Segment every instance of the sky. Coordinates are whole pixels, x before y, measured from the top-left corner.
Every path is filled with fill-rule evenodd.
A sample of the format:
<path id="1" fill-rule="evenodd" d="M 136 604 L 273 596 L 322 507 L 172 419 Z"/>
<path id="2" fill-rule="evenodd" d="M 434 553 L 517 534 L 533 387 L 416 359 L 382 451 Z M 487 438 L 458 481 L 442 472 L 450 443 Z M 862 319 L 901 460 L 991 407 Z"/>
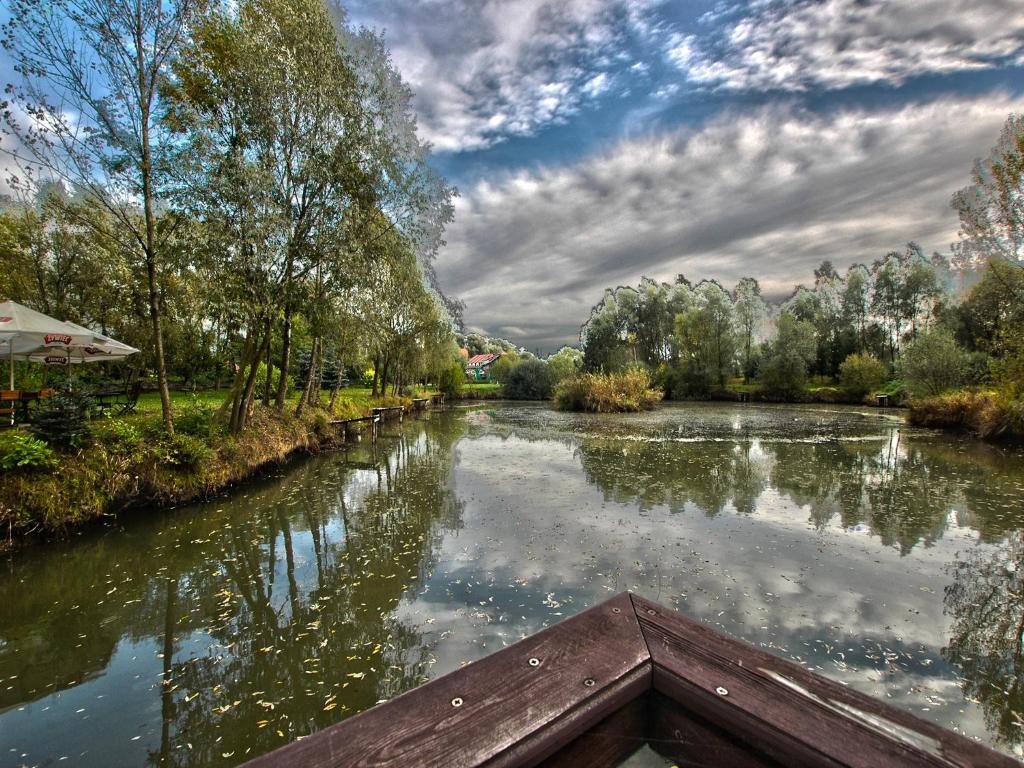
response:
<path id="1" fill-rule="evenodd" d="M 813 268 L 827 258 L 840 268 L 873 260 L 914 240 L 930 252 L 947 252 L 958 231 L 950 196 L 968 182 L 973 160 L 988 153 L 1009 113 L 1024 111 L 1024 6 L 1020 0 L 753 0 L 744 3 L 710 0 L 355 0 L 346 4 L 352 21 L 382 31 L 398 67 L 414 91 L 420 135 L 434 145 L 433 165 L 459 190 L 455 213 L 436 263 L 443 290 L 465 302 L 466 328 L 505 337 L 542 354 L 578 341 L 579 328 L 606 287 L 654 279 L 717 279 L 731 289 L 742 275 L 757 277 L 766 296 L 780 298 L 813 278 Z"/>

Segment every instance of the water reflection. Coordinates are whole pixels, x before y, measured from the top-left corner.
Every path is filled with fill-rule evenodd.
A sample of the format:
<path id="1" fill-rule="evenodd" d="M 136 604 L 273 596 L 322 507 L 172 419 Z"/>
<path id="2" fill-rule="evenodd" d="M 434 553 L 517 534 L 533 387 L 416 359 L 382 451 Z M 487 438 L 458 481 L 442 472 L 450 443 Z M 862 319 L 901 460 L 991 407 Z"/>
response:
<path id="1" fill-rule="evenodd" d="M 1011 751 L 1024 742 L 1021 716 L 1024 538 L 1024 455 L 903 428 L 899 422 L 848 410 L 694 406 L 623 417 L 572 416 L 537 407 L 496 406 L 447 411 L 387 428 L 381 442 L 301 461 L 235 494 L 189 509 L 139 516 L 124 528 L 9 557 L 0 586 L 0 764 L 47 764 L 65 756 L 82 765 L 232 765 L 330 724 L 629 588 L 865 691 Z"/>
<path id="2" fill-rule="evenodd" d="M 995 541 L 1024 525 L 1024 505 L 1020 504 L 1019 457 L 988 446 L 973 445 L 959 452 L 925 434 L 904 438 L 894 425 L 881 435 L 838 435 L 828 440 L 816 438 L 771 440 L 755 438 L 704 441 L 661 439 L 657 435 L 626 440 L 616 437 L 582 437 L 577 451 L 588 480 L 602 490 L 606 499 L 621 503 L 635 501 L 641 511 L 664 505 L 673 512 L 683 512 L 689 504 L 711 517 L 727 511 L 748 515 L 756 513 L 764 494 L 780 494 L 807 511 L 810 524 L 819 529 L 837 523 L 848 529 L 865 529 L 906 556 L 917 545 L 929 546 L 943 535 L 952 514 L 959 524 L 976 528 L 984 540 Z"/>
<path id="3" fill-rule="evenodd" d="M 1024 532 L 1016 531 L 995 552 L 974 550 L 963 553 L 962 558 L 952 566 L 953 580 L 945 589 L 945 608 L 953 620 L 949 645 L 942 653 L 961 670 L 964 695 L 981 702 L 987 728 L 1006 744 L 1020 744 L 1024 739 Z"/>
<path id="4" fill-rule="evenodd" d="M 380 442 L 299 466 L 243 496 L 167 518 L 164 525 L 140 524 L 52 555 L 37 551 L 10 563 L 9 577 L 0 581 L 0 600 L 12 608 L 1 623 L 0 678 L 10 683 L 0 694 L 0 709 L 18 707 L 2 730 L 3 751 L 27 752 L 26 764 L 43 757 L 70 755 L 101 766 L 114 750 L 116 764 L 207 765 L 234 764 L 391 697 L 423 681 L 430 652 L 417 631 L 396 620 L 393 610 L 404 592 L 422 576 L 444 531 L 458 528 L 460 507 L 447 480 L 461 422 L 450 420 L 428 431 L 423 424 Z M 104 734 L 90 734 L 93 707 L 65 708 L 53 693 L 94 680 L 100 688 L 124 645 L 133 644 L 132 666 L 149 679 L 132 690 L 105 690 L 101 697 L 114 697 L 133 716 L 159 702 L 159 719 L 139 716 L 137 722 L 103 719 Z M 56 713 L 71 717 L 60 735 L 43 735 Z M 26 702 L 47 700 L 47 707 L 26 708 Z"/>

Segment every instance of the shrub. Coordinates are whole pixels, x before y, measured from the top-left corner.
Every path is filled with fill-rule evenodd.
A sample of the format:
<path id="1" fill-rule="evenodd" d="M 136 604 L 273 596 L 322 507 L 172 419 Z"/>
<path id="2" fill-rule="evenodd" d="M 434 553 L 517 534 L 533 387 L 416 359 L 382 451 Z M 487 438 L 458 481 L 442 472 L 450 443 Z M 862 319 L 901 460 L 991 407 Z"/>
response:
<path id="1" fill-rule="evenodd" d="M 854 353 L 848 356 L 841 365 L 839 371 L 839 377 L 841 388 L 851 397 L 857 400 L 862 400 L 885 381 L 887 372 L 884 364 L 872 355 Z"/>
<path id="2" fill-rule="evenodd" d="M 911 404 L 908 420 L 913 425 L 939 428 L 968 430 L 986 439 L 1009 438 L 1024 439 L 1024 401 L 1011 399 L 997 393 L 985 392 L 957 391 L 933 397 L 916 400 Z"/>
<path id="3" fill-rule="evenodd" d="M 506 397 L 519 400 L 539 400 L 548 399 L 551 395 L 551 378 L 546 364 L 536 359 L 527 359 L 517 364 L 509 373 L 504 388 L 504 393 Z"/>
<path id="4" fill-rule="evenodd" d="M 91 401 L 82 394 L 62 390 L 52 397 L 42 400 L 34 415 L 33 423 L 30 428 L 35 436 L 51 445 L 69 447 L 78 447 L 87 442 L 90 436 L 90 426 L 88 420 L 88 412 Z"/>
<path id="5" fill-rule="evenodd" d="M 916 398 L 934 396 L 964 384 L 969 363 L 968 354 L 958 345 L 950 332 L 943 327 L 937 327 L 918 334 L 904 349 L 899 366 L 900 373 L 911 395 Z"/>
<path id="6" fill-rule="evenodd" d="M 142 432 L 136 425 L 120 419 L 110 419 L 96 432 L 102 441 L 119 452 L 128 453 L 137 448 L 142 441 Z"/>
<path id="7" fill-rule="evenodd" d="M 650 376 L 643 369 L 635 368 L 622 373 L 600 374 L 585 374 L 564 380 L 556 386 L 554 394 L 556 407 L 562 410 L 587 411 L 602 413 L 638 411 L 652 408 L 663 396 L 661 390 L 650 388 Z"/>
<path id="8" fill-rule="evenodd" d="M 48 469 L 55 467 L 58 463 L 49 445 L 44 441 L 22 433 L 12 432 L 0 436 L 0 469 L 8 472 L 18 470 L 27 470 L 25 471 Z"/>
<path id="9" fill-rule="evenodd" d="M 174 423 L 176 432 L 190 436 L 208 439 L 216 435 L 220 429 L 216 421 L 216 412 L 214 407 L 210 404 L 202 401 L 193 395 L 190 403 L 177 409 L 175 415 Z"/>
<path id="10" fill-rule="evenodd" d="M 440 371 L 438 378 L 438 387 L 441 392 L 448 396 L 457 396 L 462 390 L 465 380 L 465 372 L 462 364 L 458 362 L 454 362 Z"/>
<path id="11" fill-rule="evenodd" d="M 504 354 L 489 367 L 488 374 L 490 380 L 499 383 L 506 383 L 512 371 L 517 365 L 517 360 L 510 353 Z"/>
<path id="12" fill-rule="evenodd" d="M 173 467 L 191 471 L 195 471 L 204 465 L 211 457 L 211 449 L 203 440 L 195 436 L 183 433 L 176 433 L 172 436 L 166 436 L 158 445 L 156 457 L 159 462 Z"/>

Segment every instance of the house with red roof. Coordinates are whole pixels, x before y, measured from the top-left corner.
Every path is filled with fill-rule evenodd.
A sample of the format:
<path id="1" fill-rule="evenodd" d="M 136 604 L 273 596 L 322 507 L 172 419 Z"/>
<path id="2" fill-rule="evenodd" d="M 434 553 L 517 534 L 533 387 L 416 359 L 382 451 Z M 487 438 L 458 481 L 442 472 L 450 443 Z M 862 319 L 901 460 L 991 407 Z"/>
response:
<path id="1" fill-rule="evenodd" d="M 466 376 L 473 381 L 484 381 L 489 380 L 489 368 L 502 356 L 496 353 L 489 353 L 487 354 L 480 354 L 473 356 L 466 362 L 465 369 Z"/>

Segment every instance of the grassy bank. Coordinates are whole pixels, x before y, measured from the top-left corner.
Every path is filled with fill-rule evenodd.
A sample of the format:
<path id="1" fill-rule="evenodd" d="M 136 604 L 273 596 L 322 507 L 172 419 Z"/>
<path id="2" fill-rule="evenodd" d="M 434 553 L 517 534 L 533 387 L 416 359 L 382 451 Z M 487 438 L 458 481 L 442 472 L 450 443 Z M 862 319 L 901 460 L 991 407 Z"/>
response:
<path id="1" fill-rule="evenodd" d="M 470 383 L 464 384 L 458 394 L 451 398 L 461 400 L 476 400 L 501 399 L 505 397 L 503 387 L 500 383 L 483 382 L 477 383 Z"/>
<path id="2" fill-rule="evenodd" d="M 967 432 L 987 440 L 1005 440 L 1024 441 L 1024 400 L 1011 398 L 998 392 L 960 390 L 933 397 L 912 401 L 907 420 L 914 425 Z"/>
<path id="3" fill-rule="evenodd" d="M 213 416 L 224 393 L 176 394 L 177 434 L 168 437 L 161 427 L 159 399 L 148 395 L 140 399 L 138 413 L 122 418 L 102 418 L 91 422 L 91 438 L 78 448 L 54 449 L 48 460 L 0 474 L 0 526 L 7 546 L 35 534 L 53 535 L 130 508 L 146 505 L 166 506 L 207 497 L 301 451 L 316 451 L 337 441 L 339 431 L 328 424 L 331 419 L 364 416 L 373 406 L 411 404 L 409 398 L 372 398 L 368 390 L 345 390 L 331 415 L 324 409 L 309 409 L 300 417 L 294 416 L 294 400 L 282 413 L 258 406 L 247 428 L 240 435 L 227 435 Z M 19 429 L 0 434 L 0 447 L 27 439 Z"/>

